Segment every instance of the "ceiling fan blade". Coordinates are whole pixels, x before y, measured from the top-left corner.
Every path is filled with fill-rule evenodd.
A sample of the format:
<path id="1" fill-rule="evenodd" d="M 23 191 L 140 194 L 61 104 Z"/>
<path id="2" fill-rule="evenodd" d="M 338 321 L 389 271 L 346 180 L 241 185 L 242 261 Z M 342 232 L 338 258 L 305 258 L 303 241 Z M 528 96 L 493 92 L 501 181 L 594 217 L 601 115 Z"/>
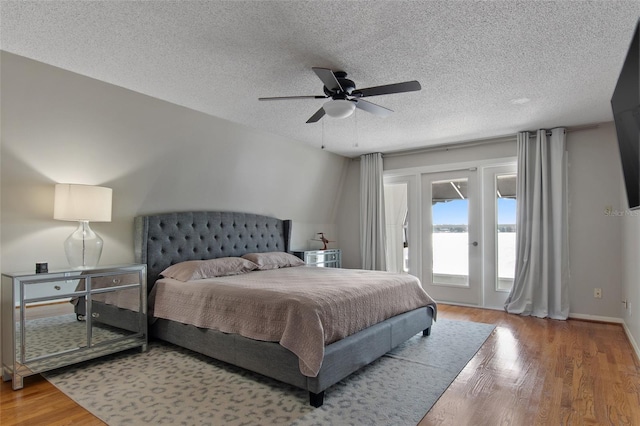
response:
<path id="1" fill-rule="evenodd" d="M 387 117 L 393 113 L 393 111 L 389 109 L 367 101 L 359 99 L 353 99 L 352 102 L 356 103 L 356 107 L 380 117 Z"/>
<path id="2" fill-rule="evenodd" d="M 296 99 L 323 99 L 327 98 L 327 96 L 317 95 L 311 95 L 307 96 L 295 96 L 273 97 L 263 97 L 257 99 L 260 101 L 283 100 Z"/>
<path id="3" fill-rule="evenodd" d="M 317 75 L 323 83 L 325 87 L 331 91 L 343 90 L 335 75 L 332 70 L 324 68 L 313 67 L 312 69 Z"/>
<path id="4" fill-rule="evenodd" d="M 306 123 L 314 123 L 320 120 L 325 114 L 325 112 L 323 108 L 322 107 L 308 119 Z"/>
<path id="5" fill-rule="evenodd" d="M 413 80 L 415 81 L 411 81 L 393 84 L 379 86 L 361 89 L 357 89 L 352 92 L 351 95 L 357 97 L 362 97 L 382 95 L 415 91 L 421 90 L 420 82 Z"/>

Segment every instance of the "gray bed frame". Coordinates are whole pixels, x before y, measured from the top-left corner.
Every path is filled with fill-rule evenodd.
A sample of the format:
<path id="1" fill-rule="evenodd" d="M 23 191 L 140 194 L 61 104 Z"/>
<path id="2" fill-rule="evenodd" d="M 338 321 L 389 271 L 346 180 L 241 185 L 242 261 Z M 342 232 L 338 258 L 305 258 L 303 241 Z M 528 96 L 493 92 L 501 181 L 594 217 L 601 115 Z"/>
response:
<path id="1" fill-rule="evenodd" d="M 316 408 L 323 404 L 325 390 L 362 367 L 372 362 L 396 346 L 422 331 L 425 336 L 429 336 L 433 315 L 432 308 L 420 308 L 388 319 L 325 347 L 325 355 L 322 366 L 317 377 L 308 377 L 300 374 L 298 357 L 275 342 L 258 341 L 233 334 L 229 334 L 162 319 L 155 320 L 150 328 L 151 336 L 292 385 L 308 391 L 310 404 Z M 136 262 L 147 264 L 148 289 L 150 290 L 162 271 L 170 265 L 187 260 L 200 260 L 230 256 L 241 256 L 246 253 L 279 251 L 290 252 L 291 221 L 253 214 L 230 212 L 180 212 L 135 217 L 135 246 Z"/>

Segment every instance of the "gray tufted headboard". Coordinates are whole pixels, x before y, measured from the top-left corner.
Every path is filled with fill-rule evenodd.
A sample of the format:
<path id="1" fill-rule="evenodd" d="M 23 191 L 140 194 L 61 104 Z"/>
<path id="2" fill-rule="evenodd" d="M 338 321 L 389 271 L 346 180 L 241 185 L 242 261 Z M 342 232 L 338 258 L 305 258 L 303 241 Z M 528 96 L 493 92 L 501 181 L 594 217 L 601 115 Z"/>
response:
<path id="1" fill-rule="evenodd" d="M 135 252 L 136 262 L 147 264 L 148 289 L 150 290 L 162 271 L 170 265 L 187 260 L 201 260 L 232 256 L 241 256 L 247 253 L 279 251 L 289 252 L 291 234 L 291 221 L 259 215 L 233 212 L 177 212 L 155 215 L 139 216 L 135 218 Z"/>

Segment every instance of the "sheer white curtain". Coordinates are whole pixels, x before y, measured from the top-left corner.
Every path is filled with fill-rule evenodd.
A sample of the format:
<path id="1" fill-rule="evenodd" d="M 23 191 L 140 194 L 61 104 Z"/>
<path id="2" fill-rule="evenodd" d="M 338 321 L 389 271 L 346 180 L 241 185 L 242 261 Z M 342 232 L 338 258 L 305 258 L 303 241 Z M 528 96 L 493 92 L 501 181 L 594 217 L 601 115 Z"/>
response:
<path id="1" fill-rule="evenodd" d="M 383 174 L 383 161 L 381 152 L 361 155 L 360 174 L 360 205 L 361 223 L 360 227 L 361 263 L 362 269 L 375 270 L 386 270 L 386 231 Z"/>
<path id="2" fill-rule="evenodd" d="M 516 224 L 517 228 L 516 247 L 516 264 L 514 284 L 505 304 L 505 310 L 510 313 L 557 319 L 567 319 L 569 311 L 568 288 L 568 225 L 567 162 L 565 128 L 555 128 L 549 137 L 546 130 L 538 130 L 536 140 L 530 139 L 528 131 L 517 134 L 517 201 Z"/>
<path id="3" fill-rule="evenodd" d="M 386 270 L 392 272 L 404 273 L 404 264 L 405 220 L 407 216 L 407 184 L 388 184 L 384 186 L 386 230 Z"/>

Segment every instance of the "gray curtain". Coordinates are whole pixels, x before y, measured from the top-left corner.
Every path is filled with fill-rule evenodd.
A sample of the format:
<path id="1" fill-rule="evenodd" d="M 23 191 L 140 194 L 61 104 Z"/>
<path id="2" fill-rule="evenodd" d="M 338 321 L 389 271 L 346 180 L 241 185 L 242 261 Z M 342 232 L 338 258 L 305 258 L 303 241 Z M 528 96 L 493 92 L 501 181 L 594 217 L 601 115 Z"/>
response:
<path id="1" fill-rule="evenodd" d="M 361 223 L 360 227 L 361 263 L 362 269 L 373 270 L 386 270 L 386 226 L 384 210 L 383 160 L 381 152 L 361 155 L 360 174 L 360 203 Z"/>
<path id="2" fill-rule="evenodd" d="M 516 262 L 514 284 L 505 304 L 505 310 L 510 313 L 557 319 L 567 319 L 569 311 L 568 288 L 568 241 L 567 164 L 565 129 L 557 127 L 548 135 L 546 130 L 539 130 L 535 140 L 530 139 L 528 131 L 517 134 L 517 163 Z"/>

